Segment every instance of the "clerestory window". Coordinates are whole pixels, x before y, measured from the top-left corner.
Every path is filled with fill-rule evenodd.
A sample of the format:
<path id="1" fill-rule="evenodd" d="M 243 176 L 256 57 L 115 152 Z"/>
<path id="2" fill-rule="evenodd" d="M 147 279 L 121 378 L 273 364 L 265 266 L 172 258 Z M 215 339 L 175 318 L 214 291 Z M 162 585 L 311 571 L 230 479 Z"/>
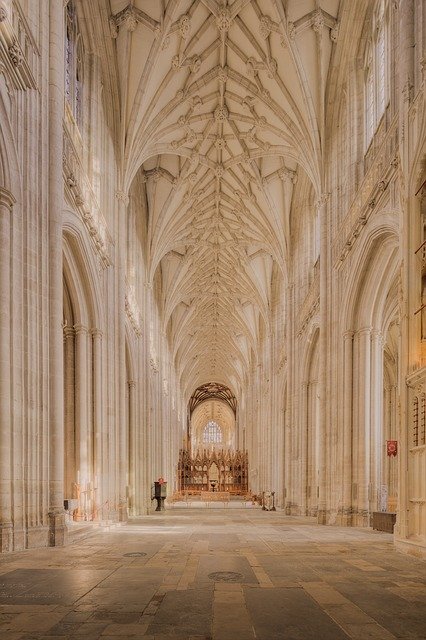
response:
<path id="1" fill-rule="evenodd" d="M 79 29 L 75 3 L 71 0 L 69 0 L 66 6 L 65 45 L 65 96 L 73 116 L 80 130 L 82 123 L 83 77 L 83 64 L 84 54 L 82 38 Z"/>
<path id="2" fill-rule="evenodd" d="M 379 124 L 385 112 L 389 99 L 389 35 L 390 31 L 389 24 L 389 0 L 378 0 L 372 18 L 371 25 L 364 56 L 364 103 L 365 125 L 365 146 L 368 147 Z"/>

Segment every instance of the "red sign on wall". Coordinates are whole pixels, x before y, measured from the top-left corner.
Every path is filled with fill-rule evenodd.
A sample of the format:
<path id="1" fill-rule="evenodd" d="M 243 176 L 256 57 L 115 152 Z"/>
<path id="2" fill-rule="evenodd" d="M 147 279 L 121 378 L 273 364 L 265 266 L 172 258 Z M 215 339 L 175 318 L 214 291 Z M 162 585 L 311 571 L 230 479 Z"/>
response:
<path id="1" fill-rule="evenodd" d="M 387 455 L 390 456 L 396 456 L 397 454 L 397 441 L 395 440 L 389 440 L 386 442 L 387 446 Z"/>

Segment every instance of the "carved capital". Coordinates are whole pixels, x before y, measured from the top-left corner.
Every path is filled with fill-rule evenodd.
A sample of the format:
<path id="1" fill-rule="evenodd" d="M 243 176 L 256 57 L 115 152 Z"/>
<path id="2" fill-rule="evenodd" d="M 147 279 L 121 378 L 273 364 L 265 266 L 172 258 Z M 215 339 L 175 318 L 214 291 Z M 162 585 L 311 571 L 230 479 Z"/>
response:
<path id="1" fill-rule="evenodd" d="M 73 340 L 75 335 L 75 331 L 74 328 L 66 325 L 66 326 L 63 327 L 63 331 L 65 340 Z"/>
<path id="2" fill-rule="evenodd" d="M 83 335 L 81 334 L 87 335 L 88 332 L 88 328 L 85 326 L 81 324 L 75 324 L 74 326 L 75 334 L 78 335 Z"/>

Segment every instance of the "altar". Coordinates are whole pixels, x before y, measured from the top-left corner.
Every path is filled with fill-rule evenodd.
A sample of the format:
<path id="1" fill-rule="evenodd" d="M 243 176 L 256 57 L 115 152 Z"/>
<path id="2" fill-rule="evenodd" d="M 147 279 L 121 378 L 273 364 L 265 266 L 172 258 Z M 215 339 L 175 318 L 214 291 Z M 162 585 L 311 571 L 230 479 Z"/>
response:
<path id="1" fill-rule="evenodd" d="M 182 449 L 179 456 L 178 473 L 178 491 L 183 492 L 193 491 L 203 493 L 203 500 L 205 495 L 223 493 L 238 495 L 245 495 L 248 491 L 248 451 L 214 450 L 197 450 L 193 456 L 190 451 Z"/>

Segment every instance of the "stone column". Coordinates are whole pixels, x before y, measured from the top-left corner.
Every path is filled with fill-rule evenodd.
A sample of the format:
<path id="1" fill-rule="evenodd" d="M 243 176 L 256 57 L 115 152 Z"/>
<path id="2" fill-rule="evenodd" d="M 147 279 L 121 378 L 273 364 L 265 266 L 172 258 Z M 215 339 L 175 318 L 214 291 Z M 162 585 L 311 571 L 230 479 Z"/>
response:
<path id="1" fill-rule="evenodd" d="M 49 542 L 50 546 L 62 545 L 65 540 L 64 487 L 64 446 L 63 377 L 64 373 L 63 362 L 63 333 L 62 329 L 63 311 L 62 221 L 63 213 L 63 177 L 62 173 L 63 151 L 64 72 L 64 25 L 63 0 L 50 0 L 49 5 L 49 244 L 49 377 L 50 383 L 49 406 Z"/>
<path id="2" fill-rule="evenodd" d="M 0 552 L 13 550 L 12 498 L 11 433 L 11 390 L 10 373 L 11 351 L 11 307 L 10 303 L 11 285 L 10 271 L 11 249 L 11 220 L 12 210 L 15 199 L 11 193 L 0 186 L 0 333 L 0 402 L 1 406 L 0 417 Z"/>
<path id="3" fill-rule="evenodd" d="M 88 389 L 87 370 L 87 349 L 88 331 L 85 326 L 79 324 L 74 327 L 76 336 L 75 341 L 75 403 L 76 425 L 76 446 L 78 458 L 77 465 L 77 484 L 82 493 L 87 490 L 87 484 L 89 480 L 88 455 L 89 438 L 88 419 L 88 398 L 87 393 Z M 83 496 L 81 496 L 78 511 L 77 519 L 82 520 L 86 519 L 87 514 L 85 513 L 83 501 Z"/>
<path id="4" fill-rule="evenodd" d="M 373 330 L 371 334 L 371 444 L 370 467 L 370 512 L 378 509 L 378 498 L 382 480 L 381 471 L 383 453 L 384 437 L 383 412 L 383 339 L 381 331 L 377 330 Z"/>
<path id="5" fill-rule="evenodd" d="M 328 368 L 328 345 L 329 319 L 328 312 L 329 302 L 328 288 L 329 284 L 328 261 L 328 244 L 329 230 L 327 222 L 327 208 L 328 194 L 322 194 L 317 203 L 318 212 L 320 223 L 320 324 L 319 347 L 319 385 L 320 397 L 319 420 L 319 435 L 320 449 L 318 458 L 319 462 L 318 477 L 318 509 L 317 520 L 319 524 L 325 524 L 327 520 L 327 460 L 329 444 L 329 430 L 327 416 Z"/>
<path id="6" fill-rule="evenodd" d="M 128 195 L 121 191 L 117 191 L 116 196 L 118 203 L 118 215 L 116 227 L 117 233 L 116 294 L 117 307 L 116 344 L 117 349 L 116 354 L 116 379 L 118 388 L 116 411 L 116 429 L 118 449 L 118 475 L 117 479 L 118 503 L 118 516 L 120 521 L 125 521 L 127 517 L 127 494 L 128 451 L 126 434 L 127 430 L 124 425 L 124 419 L 126 412 L 126 385 L 127 379 L 126 366 L 125 315 L 126 267 L 127 239 L 126 226 L 127 208 L 129 201 Z"/>
<path id="7" fill-rule="evenodd" d="M 75 332 L 73 327 L 66 326 L 64 329 L 64 413 L 65 447 L 64 457 L 65 467 L 65 475 L 64 498 L 73 498 L 73 484 L 76 479 L 76 469 L 75 464 L 76 460 L 75 441 L 75 375 L 74 346 Z"/>
<path id="8" fill-rule="evenodd" d="M 299 403 L 300 423 L 300 431 L 299 435 L 300 441 L 300 489 L 301 487 L 300 504 L 301 514 L 306 516 L 308 505 L 308 491 L 309 475 L 308 468 L 309 464 L 308 459 L 308 453 L 310 444 L 308 442 L 308 436 L 310 432 L 308 424 L 309 408 L 308 410 L 309 398 L 309 386 L 307 382 L 303 382 L 301 385 L 300 399 Z"/>
<path id="9" fill-rule="evenodd" d="M 401 332 L 401 345 L 399 369 L 400 407 L 397 462 L 398 468 L 398 494 L 397 521 L 394 531 L 395 539 L 405 539 L 409 536 L 412 507 L 409 474 L 411 470 L 409 427 L 410 421 L 410 404 L 409 391 L 406 384 L 406 375 L 416 364 L 414 356 L 416 351 L 418 338 L 415 329 L 414 313 L 416 309 L 416 290 L 412 283 L 418 272 L 415 265 L 416 258 L 414 254 L 417 238 L 417 208 L 414 194 L 409 191 L 412 184 L 410 177 L 413 171 L 411 160 L 413 152 L 410 134 L 411 123 L 409 113 L 413 91 L 414 25 L 414 0 L 404 0 L 398 4 L 399 22 L 399 43 L 396 70 L 398 82 L 397 105 L 399 116 L 398 130 L 399 134 L 399 154 L 401 161 L 402 174 L 404 178 L 401 182 L 401 200 L 403 204 L 400 250 L 402 259 L 401 266 L 401 286 L 402 292 L 400 304 Z"/>
<path id="10" fill-rule="evenodd" d="M 93 372 L 93 433 L 94 443 L 93 452 L 94 456 L 93 465 L 93 500 L 94 518 L 98 520 L 103 519 L 101 511 L 101 506 L 103 502 L 103 496 L 107 495 L 107 489 L 104 485 L 105 474 L 103 468 L 104 461 L 102 456 L 103 448 L 103 440 L 106 438 L 103 412 L 102 391 L 102 331 L 95 329 L 92 332 Z"/>
<path id="11" fill-rule="evenodd" d="M 353 407 L 353 331 L 348 331 L 343 334 L 344 342 L 344 377 L 343 386 L 344 390 L 343 405 L 343 423 L 342 427 L 343 433 L 343 491 L 342 522 L 343 526 L 352 524 L 352 513 L 353 509 L 352 502 L 352 431 Z"/>
<path id="12" fill-rule="evenodd" d="M 130 493 L 129 494 L 129 508 L 131 515 L 136 515 L 136 502 L 135 498 L 136 494 L 136 488 L 137 448 L 136 417 L 136 381 L 128 381 L 128 418 L 129 440 L 129 475 L 128 484 Z"/>
<path id="13" fill-rule="evenodd" d="M 369 494 L 370 472 L 370 448 L 371 426 L 370 422 L 371 384 L 371 328 L 367 327 L 359 330 L 359 358 L 358 362 L 359 366 L 358 375 L 359 386 L 358 409 L 358 476 L 359 480 L 358 489 L 358 526 L 369 526 Z"/>

